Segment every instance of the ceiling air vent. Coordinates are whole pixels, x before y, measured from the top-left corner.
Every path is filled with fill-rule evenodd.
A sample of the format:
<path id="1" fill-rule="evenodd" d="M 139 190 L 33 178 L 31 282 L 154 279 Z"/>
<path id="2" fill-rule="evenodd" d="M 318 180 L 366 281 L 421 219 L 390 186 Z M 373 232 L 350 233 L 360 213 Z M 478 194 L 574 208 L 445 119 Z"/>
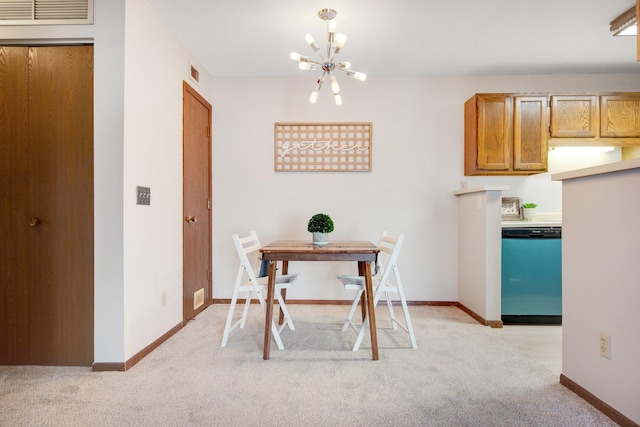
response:
<path id="1" fill-rule="evenodd" d="M 93 0 L 0 0 L 0 25 L 58 25 L 81 24 L 93 24 Z"/>

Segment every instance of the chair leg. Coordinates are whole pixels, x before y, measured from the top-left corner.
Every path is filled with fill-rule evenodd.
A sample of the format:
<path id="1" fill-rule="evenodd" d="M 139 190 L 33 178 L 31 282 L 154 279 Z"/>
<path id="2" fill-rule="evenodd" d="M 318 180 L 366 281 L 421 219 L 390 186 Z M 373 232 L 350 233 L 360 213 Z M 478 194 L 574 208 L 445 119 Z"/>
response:
<path id="1" fill-rule="evenodd" d="M 290 330 L 295 330 L 295 328 L 290 315 L 283 298 L 281 294 L 276 294 L 276 296 L 280 309 L 279 323 L 280 325 L 279 332 L 284 328 L 284 326 L 288 326 Z"/>
<path id="2" fill-rule="evenodd" d="M 368 326 L 368 314 L 363 318 L 363 323 L 361 327 L 357 338 L 352 349 L 354 352 L 358 351 L 361 343 L 364 337 L 366 330 Z M 382 288 L 384 285 L 381 281 L 376 289 L 374 295 L 374 302 L 373 306 L 376 307 L 383 292 Z M 363 295 L 363 304 L 367 304 L 364 300 L 364 292 Z"/>
<path id="3" fill-rule="evenodd" d="M 417 343 L 414 332 L 405 296 L 403 289 L 401 280 L 398 269 L 394 265 L 394 272 L 396 279 L 397 287 L 401 302 L 406 324 L 407 330 L 409 334 L 413 350 L 417 348 Z"/>
<path id="4" fill-rule="evenodd" d="M 353 352 L 357 352 L 364 337 L 368 324 L 368 313 L 363 320 L 363 324 L 360 328 L 357 339 L 356 340 L 352 349 Z"/>
<path id="5" fill-rule="evenodd" d="M 397 331 L 397 322 L 394 311 L 392 302 L 391 297 L 389 292 L 385 292 L 385 294 L 387 305 L 393 329 Z"/>
<path id="6" fill-rule="evenodd" d="M 242 315 L 241 319 L 240 328 L 244 328 L 246 323 L 246 320 L 248 316 L 248 310 L 250 306 L 253 294 L 253 291 L 249 291 L 247 297 L 246 297 Z"/>
<path id="7" fill-rule="evenodd" d="M 356 352 L 358 351 L 365 334 L 366 330 L 368 326 L 368 313 L 364 316 L 362 325 L 360 328 L 356 341 L 353 346 L 352 351 Z M 374 302 L 373 306 L 376 307 L 382 292 L 381 289 L 382 283 L 380 283 L 375 291 L 374 298 Z M 366 304 L 364 297 L 364 292 L 363 295 L 363 304 Z"/>
<path id="8" fill-rule="evenodd" d="M 286 314 L 282 308 L 284 305 L 284 303 L 280 305 L 279 316 L 278 324 L 283 326 L 283 323 L 288 315 L 286 315 Z M 286 296 L 287 290 L 286 288 L 282 288 L 280 293 L 280 297 L 279 300 L 281 299 L 286 302 Z"/>
<path id="9" fill-rule="evenodd" d="M 342 327 L 342 331 L 346 331 L 351 324 L 357 332 L 358 330 L 352 320 L 353 317 L 363 294 L 363 290 L 358 290 L 353 300 L 349 311 Z"/>
<path id="10" fill-rule="evenodd" d="M 275 320 L 271 319 L 272 324 L 271 331 L 276 343 L 279 350 L 283 350 L 284 346 L 279 334 L 277 326 Z M 256 291 L 256 296 L 260 304 L 263 311 L 266 312 L 266 306 L 265 295 L 260 291 Z"/>
<path id="11" fill-rule="evenodd" d="M 239 287 L 243 272 L 243 267 L 241 266 L 238 273 L 228 313 L 222 340 L 221 347 L 225 347 L 227 343 L 230 331 L 235 327 L 231 325 L 239 291 Z"/>

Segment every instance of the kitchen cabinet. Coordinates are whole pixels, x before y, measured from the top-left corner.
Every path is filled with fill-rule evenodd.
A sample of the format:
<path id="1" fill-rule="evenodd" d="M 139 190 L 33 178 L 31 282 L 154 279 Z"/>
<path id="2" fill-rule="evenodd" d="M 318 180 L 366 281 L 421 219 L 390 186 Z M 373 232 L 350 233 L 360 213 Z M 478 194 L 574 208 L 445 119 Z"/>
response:
<path id="1" fill-rule="evenodd" d="M 550 99 L 551 115 L 550 137 L 554 138 L 595 138 L 597 135 L 597 123 L 598 109 L 597 96 L 593 95 L 552 95 Z"/>
<path id="2" fill-rule="evenodd" d="M 600 133 L 601 137 L 621 138 L 640 138 L 640 93 L 628 93 L 624 94 L 612 94 L 600 96 Z"/>
<path id="3" fill-rule="evenodd" d="M 622 93 L 576 94 L 550 95 L 550 112 L 549 145 L 554 146 L 571 145 L 636 146 L 640 145 L 640 92 Z"/>
<path id="4" fill-rule="evenodd" d="M 546 95 L 510 94 L 476 94 L 465 103 L 465 175 L 530 175 L 547 171 L 547 157 L 548 99 Z"/>

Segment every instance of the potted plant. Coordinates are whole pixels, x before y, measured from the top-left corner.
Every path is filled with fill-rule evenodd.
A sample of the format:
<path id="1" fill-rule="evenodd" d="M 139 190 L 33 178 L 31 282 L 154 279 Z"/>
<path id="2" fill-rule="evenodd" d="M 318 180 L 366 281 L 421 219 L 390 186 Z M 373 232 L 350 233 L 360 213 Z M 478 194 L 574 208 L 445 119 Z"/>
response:
<path id="1" fill-rule="evenodd" d="M 314 244 L 319 245 L 326 245 L 328 242 L 328 234 L 334 231 L 334 224 L 331 218 L 327 215 L 323 213 L 319 213 L 312 216 L 309 220 L 307 228 L 309 232 L 313 233 L 313 240 Z"/>
<path id="2" fill-rule="evenodd" d="M 523 215 L 524 220 L 529 221 L 534 220 L 535 218 L 537 205 L 538 204 L 529 202 L 530 203 L 524 203 L 522 207 Z"/>

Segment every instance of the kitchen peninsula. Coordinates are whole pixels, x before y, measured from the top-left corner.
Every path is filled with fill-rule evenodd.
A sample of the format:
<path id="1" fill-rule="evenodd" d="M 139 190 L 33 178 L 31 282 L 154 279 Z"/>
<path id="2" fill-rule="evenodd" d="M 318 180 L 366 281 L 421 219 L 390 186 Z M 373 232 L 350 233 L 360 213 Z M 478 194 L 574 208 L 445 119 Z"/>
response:
<path id="1" fill-rule="evenodd" d="M 508 186 L 484 186 L 470 189 L 463 189 L 454 192 L 458 199 L 458 303 L 461 308 L 481 323 L 493 327 L 502 327 L 501 312 L 501 220 L 502 192 L 508 190 Z"/>
<path id="2" fill-rule="evenodd" d="M 640 351 L 640 334 L 637 327 L 640 296 L 638 256 L 640 252 L 640 158 L 551 175 L 553 180 L 562 182 L 563 229 L 562 275 L 563 291 L 563 341 L 561 382 L 623 425 L 630 419 L 640 424 L 640 408 L 637 404 L 640 393 L 640 366 L 637 362 L 637 356 Z M 601 334 L 610 337 L 610 353 L 608 358 L 600 355 L 599 346 Z"/>

